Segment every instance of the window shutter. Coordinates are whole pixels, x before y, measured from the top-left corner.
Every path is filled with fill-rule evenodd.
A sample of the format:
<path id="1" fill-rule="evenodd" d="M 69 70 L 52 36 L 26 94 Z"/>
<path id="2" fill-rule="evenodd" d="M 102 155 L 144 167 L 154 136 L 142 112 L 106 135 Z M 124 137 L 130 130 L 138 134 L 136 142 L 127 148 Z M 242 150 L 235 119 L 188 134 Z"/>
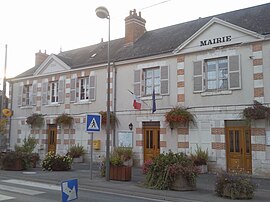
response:
<path id="1" fill-rule="evenodd" d="M 163 95 L 169 94 L 169 67 L 167 66 L 161 66 L 160 69 L 160 94 Z"/>
<path id="2" fill-rule="evenodd" d="M 70 91 L 70 102 L 76 102 L 76 78 L 72 78 L 71 80 Z"/>
<path id="3" fill-rule="evenodd" d="M 241 81 L 240 64 L 240 55 L 235 55 L 233 56 L 229 56 L 228 70 L 229 78 L 229 89 L 241 89 Z"/>
<path id="4" fill-rule="evenodd" d="M 141 94 L 141 70 L 135 70 L 134 73 L 134 93 L 136 96 L 140 96 Z"/>
<path id="5" fill-rule="evenodd" d="M 32 86 L 32 105 L 36 105 L 37 90 L 37 83 L 33 83 Z"/>
<path id="6" fill-rule="evenodd" d="M 17 102 L 18 106 L 22 106 L 22 102 L 23 92 L 23 86 L 19 86 L 18 91 L 18 98 Z"/>
<path id="7" fill-rule="evenodd" d="M 89 76 L 89 98 L 92 102 L 93 101 L 95 100 L 96 88 L 96 76 Z"/>
<path id="8" fill-rule="evenodd" d="M 33 103 L 33 85 L 29 86 L 29 105 L 32 105 Z"/>
<path id="9" fill-rule="evenodd" d="M 65 83 L 63 79 L 62 79 L 58 81 L 58 102 L 60 103 L 64 103 L 64 85 Z"/>
<path id="10" fill-rule="evenodd" d="M 203 92 L 203 72 L 204 74 L 203 69 L 203 61 L 195 61 L 193 64 L 193 69 L 194 73 L 193 77 L 194 81 L 194 92 Z"/>
<path id="11" fill-rule="evenodd" d="M 43 82 L 42 85 L 42 104 L 44 105 L 48 104 L 48 82 Z"/>

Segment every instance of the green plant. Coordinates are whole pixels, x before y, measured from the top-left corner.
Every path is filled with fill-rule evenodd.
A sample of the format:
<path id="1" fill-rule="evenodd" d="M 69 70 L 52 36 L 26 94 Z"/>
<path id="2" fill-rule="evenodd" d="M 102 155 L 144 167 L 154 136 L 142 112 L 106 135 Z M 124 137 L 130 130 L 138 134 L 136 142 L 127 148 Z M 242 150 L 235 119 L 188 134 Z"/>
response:
<path id="1" fill-rule="evenodd" d="M 68 155 L 73 158 L 77 158 L 84 155 L 85 153 L 84 147 L 81 145 L 78 144 L 76 145 L 71 146 L 68 152 Z"/>
<path id="2" fill-rule="evenodd" d="M 251 177 L 250 177 L 246 175 L 237 173 L 233 173 L 221 172 L 222 173 L 218 173 L 216 182 L 215 187 L 215 192 L 216 192 L 218 196 L 223 197 L 234 199 L 249 199 L 253 198 L 255 190 L 256 190 L 256 184 L 251 181 Z"/>
<path id="3" fill-rule="evenodd" d="M 191 158 L 193 162 L 196 166 L 203 165 L 207 165 L 208 157 L 209 159 L 208 153 L 208 149 L 204 150 L 202 150 L 202 149 L 197 143 L 196 147 L 197 147 L 195 151 L 195 154 L 191 154 Z"/>
<path id="4" fill-rule="evenodd" d="M 192 185 L 196 183 L 196 178 L 198 174 L 198 171 L 189 157 L 183 153 L 174 153 L 171 151 L 167 152 L 169 153 L 163 153 L 159 155 L 154 158 L 152 163 L 148 166 L 148 168 L 146 172 L 146 185 L 152 188 L 165 190 L 163 189 L 171 189 L 173 183 L 176 179 L 176 178 L 180 173 L 187 180 L 189 184 L 193 184 Z"/>
<path id="5" fill-rule="evenodd" d="M 34 137 L 30 137 L 30 135 L 28 138 L 24 138 L 23 140 L 23 144 L 21 146 L 16 144 L 15 147 L 15 151 L 23 153 L 31 154 L 36 146 L 37 144 L 36 139 Z"/>
<path id="6" fill-rule="evenodd" d="M 118 127 L 119 121 L 114 112 L 110 112 L 110 124 L 112 128 L 115 128 L 117 125 Z M 101 116 L 101 122 L 102 126 L 106 126 L 107 122 L 107 112 L 101 111 L 99 113 Z"/>
<path id="7" fill-rule="evenodd" d="M 56 118 L 56 122 L 58 125 L 62 125 L 61 124 L 65 126 L 71 126 L 73 121 L 73 117 L 68 114 L 64 113 L 60 115 Z"/>
<path id="8" fill-rule="evenodd" d="M 34 112 L 31 116 L 27 117 L 26 122 L 29 125 L 31 125 L 31 128 L 37 127 L 39 128 L 43 126 L 44 122 L 44 115 L 35 113 Z"/>
<path id="9" fill-rule="evenodd" d="M 3 169 L 8 169 L 15 168 L 17 163 L 19 163 L 21 165 L 22 169 L 27 169 L 29 166 L 31 160 L 29 155 L 16 151 L 12 151 L 8 152 L 1 157 L 1 165 Z"/>
<path id="10" fill-rule="evenodd" d="M 41 164 L 43 170 L 47 170 L 51 171 L 53 170 L 57 171 L 59 170 L 64 171 L 69 170 L 71 169 L 72 159 L 69 155 L 64 155 L 54 154 L 54 152 L 48 152 L 45 157 Z"/>
<path id="11" fill-rule="evenodd" d="M 165 114 L 165 121 L 169 123 L 171 129 L 178 126 L 182 124 L 186 125 L 187 124 L 190 122 L 191 122 L 195 125 L 196 125 L 195 116 L 185 108 L 180 106 L 173 107 L 170 111 Z"/>
<path id="12" fill-rule="evenodd" d="M 270 108 L 263 105 L 257 101 L 254 101 L 254 104 L 250 107 L 245 108 L 243 111 L 243 116 L 250 122 L 251 120 L 266 119 L 264 118 L 269 119 L 270 117 Z"/>
<path id="13" fill-rule="evenodd" d="M 5 134 L 7 130 L 6 129 L 7 123 L 7 119 L 5 118 L 1 118 L 0 121 L 0 135 L 1 135 Z"/>

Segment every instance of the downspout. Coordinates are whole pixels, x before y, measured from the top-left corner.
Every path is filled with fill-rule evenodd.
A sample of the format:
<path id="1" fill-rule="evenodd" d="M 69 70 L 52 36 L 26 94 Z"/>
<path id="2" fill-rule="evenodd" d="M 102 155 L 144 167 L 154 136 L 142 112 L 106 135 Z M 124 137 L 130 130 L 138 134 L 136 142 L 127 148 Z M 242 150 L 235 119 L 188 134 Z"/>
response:
<path id="1" fill-rule="evenodd" d="M 117 69 L 115 65 L 115 63 L 112 64 L 114 65 L 112 65 L 115 71 L 114 72 L 114 88 L 113 95 L 114 93 L 113 98 L 114 96 L 113 100 L 114 98 L 113 111 L 113 112 L 116 116 L 116 97 L 117 87 L 116 83 L 117 85 L 116 79 L 117 81 Z M 116 130 L 114 126 L 112 137 L 113 135 L 112 143 L 114 148 L 116 145 Z"/>

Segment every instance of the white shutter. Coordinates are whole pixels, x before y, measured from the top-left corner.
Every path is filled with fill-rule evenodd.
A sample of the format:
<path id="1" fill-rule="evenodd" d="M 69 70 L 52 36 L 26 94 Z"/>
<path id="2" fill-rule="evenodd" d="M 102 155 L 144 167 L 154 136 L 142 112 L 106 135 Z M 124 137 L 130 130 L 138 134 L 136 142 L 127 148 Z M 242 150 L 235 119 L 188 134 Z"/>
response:
<path id="1" fill-rule="evenodd" d="M 204 88 L 203 81 L 204 81 L 203 74 L 204 74 L 203 69 L 203 61 L 196 61 L 194 62 L 193 63 L 193 85 L 194 83 L 193 88 L 194 88 L 193 91 L 196 92 L 203 92 L 203 86 Z"/>
<path id="2" fill-rule="evenodd" d="M 160 94 L 163 95 L 168 95 L 169 93 L 169 66 L 161 66 L 160 69 Z"/>
<path id="3" fill-rule="evenodd" d="M 60 103 L 64 103 L 64 89 L 65 81 L 62 79 L 58 81 L 58 102 Z"/>
<path id="4" fill-rule="evenodd" d="M 32 105 L 36 105 L 37 90 L 37 83 L 33 83 L 32 86 Z"/>
<path id="5" fill-rule="evenodd" d="M 30 85 L 29 88 L 29 105 L 31 106 L 33 103 L 34 98 L 33 97 L 33 85 Z"/>
<path id="6" fill-rule="evenodd" d="M 89 99 L 90 101 L 94 101 L 96 99 L 95 94 L 96 96 L 96 76 L 89 76 Z"/>
<path id="7" fill-rule="evenodd" d="M 42 85 L 42 104 L 44 105 L 48 104 L 48 82 L 43 82 Z"/>
<path id="8" fill-rule="evenodd" d="M 241 89 L 241 80 L 240 63 L 240 55 L 235 55 L 233 56 L 229 56 L 228 59 L 228 77 L 229 89 Z"/>
<path id="9" fill-rule="evenodd" d="M 134 73 L 134 88 L 133 90 L 135 95 L 137 96 L 141 96 L 141 81 L 142 83 L 141 78 L 141 70 L 135 70 Z"/>
<path id="10" fill-rule="evenodd" d="M 18 97 L 17 104 L 18 106 L 22 106 L 22 102 L 23 92 L 23 86 L 21 86 L 23 85 L 19 86 L 18 91 Z"/>
<path id="11" fill-rule="evenodd" d="M 70 102 L 76 102 L 76 78 L 72 78 L 71 80 L 70 91 Z"/>

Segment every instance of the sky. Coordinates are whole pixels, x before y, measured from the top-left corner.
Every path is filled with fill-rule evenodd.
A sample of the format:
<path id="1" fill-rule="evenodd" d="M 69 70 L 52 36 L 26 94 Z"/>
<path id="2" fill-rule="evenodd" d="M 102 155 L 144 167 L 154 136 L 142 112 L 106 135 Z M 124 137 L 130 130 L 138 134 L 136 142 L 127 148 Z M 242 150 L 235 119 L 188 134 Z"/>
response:
<path id="1" fill-rule="evenodd" d="M 40 50 L 49 54 L 58 54 L 60 50 L 65 51 L 95 44 L 100 42 L 102 38 L 106 42 L 108 39 L 108 21 L 97 17 L 95 13 L 95 9 L 100 6 L 105 6 L 109 11 L 111 18 L 111 40 L 124 37 L 125 33 L 125 24 L 124 19 L 129 15 L 129 11 L 134 9 L 141 12 L 142 16 L 146 21 L 146 30 L 148 31 L 204 17 L 267 3 L 270 1 L 265 0 L 190 0 L 186 1 L 182 0 L 0 0 L 0 91 L 2 88 L 1 82 L 4 74 L 5 58 L 5 44 L 7 44 L 7 64 L 6 77 L 11 78 L 33 67 L 35 62 L 35 53 Z"/>

